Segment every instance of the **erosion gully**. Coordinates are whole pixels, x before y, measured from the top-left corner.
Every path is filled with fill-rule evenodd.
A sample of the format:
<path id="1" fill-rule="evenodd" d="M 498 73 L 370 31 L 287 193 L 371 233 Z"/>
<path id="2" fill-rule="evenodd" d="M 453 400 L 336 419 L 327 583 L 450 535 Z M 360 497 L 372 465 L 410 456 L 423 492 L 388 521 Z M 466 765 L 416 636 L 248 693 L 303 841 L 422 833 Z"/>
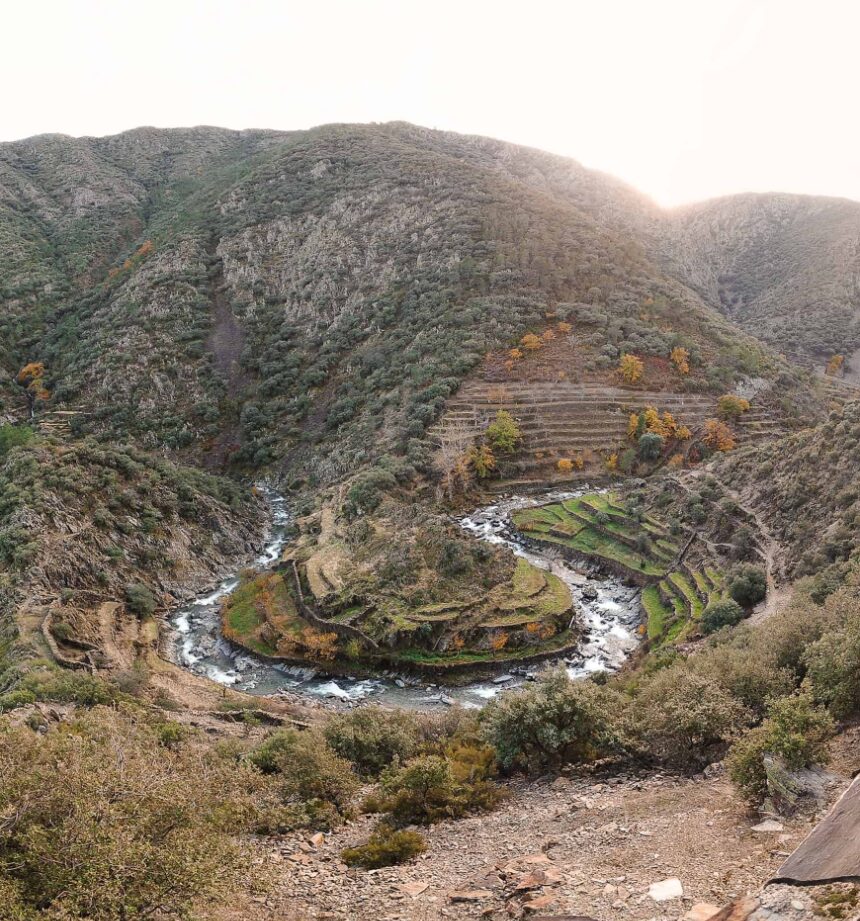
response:
<path id="1" fill-rule="evenodd" d="M 551 551 L 543 552 L 524 546 L 512 524 L 511 515 L 515 510 L 579 496 L 589 491 L 587 487 L 577 491 L 551 491 L 535 496 L 508 496 L 458 519 L 459 526 L 479 540 L 506 547 L 536 566 L 554 573 L 570 587 L 584 633 L 582 644 L 575 655 L 547 663 L 519 666 L 494 678 L 454 687 L 434 685 L 426 680 L 388 672 L 372 678 L 336 677 L 316 668 L 266 663 L 228 643 L 220 633 L 220 609 L 224 599 L 238 586 L 238 571 L 224 580 L 214 591 L 177 607 L 168 618 L 174 630 L 173 655 L 177 664 L 217 682 L 256 695 L 301 695 L 350 707 L 368 699 L 389 706 L 423 710 L 441 708 L 456 703 L 476 709 L 497 695 L 533 679 L 541 670 L 563 662 L 572 678 L 580 678 L 601 670 L 616 670 L 639 643 L 637 629 L 640 622 L 639 591 L 612 577 L 605 577 L 556 557 Z M 272 510 L 272 527 L 263 550 L 252 565 L 259 572 L 275 566 L 285 545 L 290 512 L 285 498 L 268 490 L 266 494 Z"/>

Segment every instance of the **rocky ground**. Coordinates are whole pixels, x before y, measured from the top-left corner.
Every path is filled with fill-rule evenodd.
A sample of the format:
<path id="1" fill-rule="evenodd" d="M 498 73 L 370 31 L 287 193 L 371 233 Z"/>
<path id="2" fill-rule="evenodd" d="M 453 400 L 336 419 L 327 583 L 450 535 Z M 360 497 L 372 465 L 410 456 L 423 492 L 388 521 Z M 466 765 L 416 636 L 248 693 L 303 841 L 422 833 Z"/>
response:
<path id="1" fill-rule="evenodd" d="M 762 818 L 747 811 L 722 772 L 716 769 L 710 776 L 688 779 L 656 774 L 607 779 L 573 776 L 513 785 L 510 799 L 496 813 L 437 825 L 427 831 L 428 851 L 409 865 L 373 871 L 349 870 L 338 858 L 341 849 L 365 840 L 373 821 L 363 817 L 322 840 L 295 835 L 259 851 L 255 881 L 272 873 L 273 885 L 265 894 L 241 893 L 218 921 L 430 921 L 434 919 L 587 918 L 597 921 L 686 919 L 704 921 L 721 906 L 741 899 L 730 918 L 759 921 L 808 921 L 820 910 L 820 891 L 786 886 L 768 888 L 763 899 L 744 902 L 744 897 L 759 890 L 812 827 L 813 817 L 785 819 L 755 831 Z M 843 740 L 834 760 L 834 798 L 860 761 L 855 737 Z"/>

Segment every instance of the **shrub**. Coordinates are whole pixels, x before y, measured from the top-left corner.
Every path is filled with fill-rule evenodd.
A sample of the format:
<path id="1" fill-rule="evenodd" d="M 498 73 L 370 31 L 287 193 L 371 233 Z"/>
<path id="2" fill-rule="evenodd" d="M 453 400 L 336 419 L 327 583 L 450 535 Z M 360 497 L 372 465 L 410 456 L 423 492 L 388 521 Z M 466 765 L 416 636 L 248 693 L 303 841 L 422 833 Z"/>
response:
<path id="1" fill-rule="evenodd" d="M 659 459 L 662 455 L 665 443 L 663 436 L 655 433 L 645 432 L 638 441 L 638 453 L 640 458 L 646 461 L 654 461 Z"/>
<path id="2" fill-rule="evenodd" d="M 500 763 L 505 769 L 520 768 L 535 773 L 571 762 L 585 762 L 615 749 L 619 741 L 615 730 L 614 715 L 620 708 L 618 696 L 608 689 L 587 681 L 572 681 L 563 669 L 556 669 L 530 687 L 491 703 L 482 714 L 482 734 L 495 749 Z"/>
<path id="3" fill-rule="evenodd" d="M 786 696 L 794 692 L 796 678 L 790 669 L 780 665 L 774 651 L 759 640 L 761 634 L 742 627 L 721 639 L 723 635 L 690 660 L 689 665 L 693 670 L 714 680 L 760 719 L 764 716 L 769 700 L 774 697 Z"/>
<path id="4" fill-rule="evenodd" d="M 497 804 L 502 794 L 496 785 L 482 777 L 483 766 L 469 763 L 461 757 L 459 761 L 436 755 L 424 755 L 410 760 L 402 767 L 393 767 L 383 774 L 378 809 L 389 813 L 392 823 L 399 826 L 414 824 L 429 824 L 447 818 L 456 818 L 472 812 L 487 811 Z"/>
<path id="5" fill-rule="evenodd" d="M 735 626 L 745 617 L 743 608 L 733 599 L 725 599 L 709 603 L 701 617 L 701 628 L 704 634 L 712 633 L 726 626 Z"/>
<path id="6" fill-rule="evenodd" d="M 264 774 L 277 775 L 277 788 L 280 801 L 285 805 L 293 807 L 294 825 L 314 823 L 334 825 L 343 817 L 349 814 L 352 799 L 359 786 L 358 780 L 349 762 L 335 753 L 329 746 L 323 736 L 314 731 L 277 730 L 251 754 L 250 759 Z"/>
<path id="7" fill-rule="evenodd" d="M 839 719 L 849 718 L 860 712 L 860 617 L 855 612 L 842 629 L 826 634 L 807 649 L 804 658 L 816 698 L 826 704 L 833 715 Z"/>
<path id="8" fill-rule="evenodd" d="M 398 711 L 388 711 L 379 707 L 369 706 L 346 713 L 333 716 L 326 724 L 324 732 L 327 742 L 338 755 L 352 762 L 359 773 L 368 778 L 376 777 L 385 768 L 397 760 L 404 761 L 415 753 L 417 742 L 417 733 L 413 719 L 406 713 Z"/>
<path id="9" fill-rule="evenodd" d="M 242 854 L 230 836 L 249 830 L 247 801 L 242 790 L 245 771 L 198 750 L 168 751 L 157 745 L 151 731 L 115 712 L 101 709 L 84 714 L 76 723 L 42 733 L 7 725 L 1 727 L 0 770 L 4 779 L 0 791 L 0 902 L 3 919 L 53 918 L 110 921 L 120 918 L 185 918 L 202 898 L 216 902 L 228 893 L 243 866 Z M 57 782 L 57 767 L 62 764 L 62 782 Z"/>
<path id="10" fill-rule="evenodd" d="M 745 565 L 737 568 L 732 574 L 729 584 L 729 593 L 732 599 L 744 608 L 750 608 L 764 599 L 767 592 L 767 584 L 765 572 L 761 568 L 750 565 Z"/>
<path id="11" fill-rule="evenodd" d="M 426 851 L 426 841 L 420 833 L 414 831 L 396 830 L 383 823 L 374 832 L 365 844 L 341 851 L 341 859 L 349 866 L 357 866 L 369 869 L 385 867 L 402 863 Z"/>
<path id="12" fill-rule="evenodd" d="M 698 770 L 722 755 L 723 749 L 747 721 L 748 715 L 742 704 L 736 700 L 713 678 L 693 671 L 683 663 L 658 672 L 649 678 L 627 710 L 625 719 L 630 735 L 637 739 L 644 754 L 681 770 Z"/>
<path id="13" fill-rule="evenodd" d="M 765 763 L 765 755 L 775 756 L 787 770 L 796 770 L 827 759 L 826 741 L 832 735 L 834 728 L 832 719 L 824 709 L 816 707 L 809 692 L 802 692 L 793 696 L 774 700 L 763 723 L 750 731 L 732 746 L 727 762 L 730 777 L 745 797 L 752 802 L 761 802 L 768 792 L 767 773 Z"/>
<path id="14" fill-rule="evenodd" d="M 135 614 L 139 617 L 146 617 L 152 615 L 156 608 L 157 604 L 157 600 L 149 588 L 145 585 L 138 583 L 126 585 L 125 592 L 126 606 L 130 612 Z"/>

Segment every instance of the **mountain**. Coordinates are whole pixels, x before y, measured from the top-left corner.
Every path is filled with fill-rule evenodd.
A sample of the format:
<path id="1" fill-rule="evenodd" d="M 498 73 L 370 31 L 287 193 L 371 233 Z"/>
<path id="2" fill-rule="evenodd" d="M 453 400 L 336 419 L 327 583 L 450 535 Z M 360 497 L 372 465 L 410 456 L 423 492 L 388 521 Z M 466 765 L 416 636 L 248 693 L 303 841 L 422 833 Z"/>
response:
<path id="1" fill-rule="evenodd" d="M 830 356 L 841 353 L 847 360 L 848 374 L 857 380 L 860 365 L 860 203 L 848 200 L 792 195 L 738 195 L 671 212 L 665 245 L 680 277 L 741 327 L 788 355 L 823 368 Z"/>
<path id="2" fill-rule="evenodd" d="M 28 361 L 44 362 L 51 409 L 79 411 L 72 429 L 165 449 L 188 461 L 248 471 L 267 467 L 296 482 L 333 482 L 390 452 L 426 463 L 425 433 L 461 382 L 491 350 L 510 348 L 525 331 L 542 331 L 562 306 L 591 336 L 595 365 L 607 372 L 624 350 L 664 359 L 676 344 L 703 358 L 693 377 L 710 377 L 701 386 L 725 391 L 743 374 L 775 376 L 776 363 L 756 343 L 721 318 L 701 273 L 668 270 L 654 240 L 667 240 L 669 219 L 631 189 L 571 161 L 507 144 L 397 124 L 329 127 L 294 133 L 140 129 L 101 140 L 44 136 L 0 146 L 0 362 L 7 380 Z M 26 408 L 20 389 L 6 383 L 2 396 L 8 412 Z"/>

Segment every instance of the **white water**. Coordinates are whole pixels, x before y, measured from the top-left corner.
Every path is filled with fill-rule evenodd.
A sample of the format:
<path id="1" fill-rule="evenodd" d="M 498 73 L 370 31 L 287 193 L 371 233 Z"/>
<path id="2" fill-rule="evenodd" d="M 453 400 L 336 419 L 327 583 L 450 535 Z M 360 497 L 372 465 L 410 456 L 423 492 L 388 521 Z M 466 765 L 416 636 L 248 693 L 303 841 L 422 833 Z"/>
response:
<path id="1" fill-rule="evenodd" d="M 412 709 L 440 708 L 454 701 L 468 707 L 480 707 L 498 694 L 522 684 L 547 664 L 521 669 L 503 679 L 445 688 L 391 675 L 367 679 L 336 677 L 320 673 L 316 668 L 266 663 L 226 642 L 220 635 L 220 605 L 239 583 L 235 573 L 223 581 L 217 589 L 176 610 L 170 619 L 175 629 L 174 653 L 178 664 L 219 683 L 260 695 L 289 692 L 346 703 L 368 699 Z M 581 494 L 555 491 L 536 498 L 508 497 L 458 520 L 460 526 L 480 540 L 506 546 L 538 567 L 553 572 L 569 586 L 586 636 L 577 654 L 564 661 L 570 677 L 579 678 L 598 671 L 617 669 L 638 643 L 635 632 L 640 620 L 638 592 L 615 579 L 596 578 L 551 554 L 528 551 L 519 541 L 509 518 L 514 510 Z M 274 514 L 272 532 L 252 567 L 261 570 L 271 567 L 280 557 L 286 542 L 286 530 L 290 517 L 284 498 L 270 491 L 266 493 Z"/>

